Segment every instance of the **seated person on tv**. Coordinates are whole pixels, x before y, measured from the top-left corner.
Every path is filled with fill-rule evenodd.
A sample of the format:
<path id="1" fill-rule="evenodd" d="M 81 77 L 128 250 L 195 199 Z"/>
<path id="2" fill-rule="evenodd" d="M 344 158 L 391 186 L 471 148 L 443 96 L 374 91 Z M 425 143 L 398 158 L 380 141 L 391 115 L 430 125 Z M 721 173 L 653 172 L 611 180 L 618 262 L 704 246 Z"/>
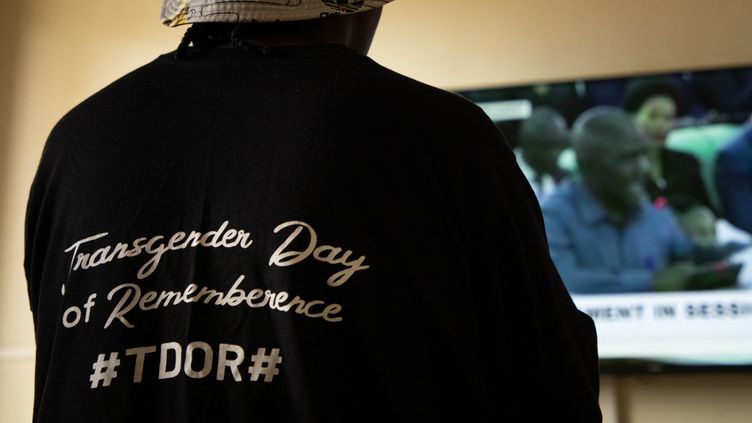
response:
<path id="1" fill-rule="evenodd" d="M 717 158 L 715 174 L 716 188 L 719 194 L 725 218 L 733 225 L 747 232 L 752 234 L 752 123 L 746 129 L 720 152 Z"/>
<path id="2" fill-rule="evenodd" d="M 665 146 L 668 133 L 674 128 L 682 96 L 679 86 L 668 78 L 642 78 L 630 81 L 626 88 L 624 100 L 624 108 L 632 117 L 637 127 L 643 134 L 648 142 L 647 156 L 649 160 L 649 171 L 645 186 L 647 193 L 653 201 L 660 205 L 671 202 L 674 197 L 689 198 L 696 202 L 713 209 L 700 174 L 700 162 L 690 154 L 669 149 Z"/>
<path id="3" fill-rule="evenodd" d="M 521 124 L 519 135 L 519 146 L 515 151 L 518 165 L 528 180 L 537 198 L 541 201 L 554 192 L 556 187 L 566 174 L 558 165 L 558 159 L 562 151 L 570 145 L 570 138 L 565 119 L 553 109 L 548 107 L 539 107 L 534 110 L 530 117 Z"/>
<path id="4" fill-rule="evenodd" d="M 683 203 L 680 201 L 675 201 L 673 207 L 679 223 L 684 233 L 688 235 L 696 245 L 703 246 L 713 246 L 718 244 L 715 228 L 716 221 L 716 217 L 712 210 L 703 205 L 689 202 Z"/>
<path id="5" fill-rule="evenodd" d="M 689 199 L 676 198 L 672 205 L 673 210 L 684 233 L 690 237 L 695 245 L 692 260 L 696 263 L 713 263 L 718 267 L 735 253 L 749 247 L 749 242 L 742 242 L 734 240 L 720 240 L 717 234 L 717 228 L 721 223 L 717 218 L 714 212 L 702 204 L 692 203 Z"/>
<path id="6" fill-rule="evenodd" d="M 655 208 L 647 199 L 644 192 L 644 182 L 647 172 L 647 143 L 628 115 L 619 109 L 601 106 L 584 113 L 576 122 L 573 129 L 573 146 L 577 158 L 580 174 L 562 184 L 556 192 L 543 202 L 542 207 L 551 255 L 564 282 L 572 293 L 640 292 L 658 290 L 683 290 L 696 269 L 689 259 L 694 249 L 693 243 L 682 231 L 670 208 Z"/>

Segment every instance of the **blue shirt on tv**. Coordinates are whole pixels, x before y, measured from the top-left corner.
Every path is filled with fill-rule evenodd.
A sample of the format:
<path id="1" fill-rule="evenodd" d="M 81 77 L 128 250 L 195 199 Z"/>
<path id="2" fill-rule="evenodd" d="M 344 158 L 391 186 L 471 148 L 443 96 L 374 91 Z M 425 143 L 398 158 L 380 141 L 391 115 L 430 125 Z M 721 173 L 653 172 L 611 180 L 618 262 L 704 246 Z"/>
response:
<path id="1" fill-rule="evenodd" d="M 722 202 L 722 206 L 727 220 L 735 226 L 752 234 L 752 125 L 750 125 L 725 147 L 719 154 L 717 158 L 715 179 L 718 192 Z"/>
<path id="2" fill-rule="evenodd" d="M 641 292 L 653 290 L 652 279 L 655 274 L 666 267 L 672 259 L 690 254 L 693 248 L 692 242 L 681 230 L 675 217 L 669 209 L 657 209 L 645 200 L 638 209 L 621 227 L 612 222 L 600 203 L 581 181 L 571 180 L 560 185 L 559 189 L 543 202 L 542 208 L 551 256 L 567 288 L 573 293 Z"/>

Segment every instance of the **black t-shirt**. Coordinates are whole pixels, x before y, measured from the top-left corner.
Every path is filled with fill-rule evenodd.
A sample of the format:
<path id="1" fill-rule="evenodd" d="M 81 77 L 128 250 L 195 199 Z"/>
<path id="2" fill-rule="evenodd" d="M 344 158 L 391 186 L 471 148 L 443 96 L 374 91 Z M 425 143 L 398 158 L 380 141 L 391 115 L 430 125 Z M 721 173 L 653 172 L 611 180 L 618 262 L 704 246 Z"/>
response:
<path id="1" fill-rule="evenodd" d="M 165 55 L 116 81 L 69 112 L 51 131 L 31 192 L 27 221 L 26 269 L 37 340 L 35 422 L 241 422 L 438 421 L 454 415 L 477 421 L 530 421 L 554 415 L 561 421 L 599 421 L 597 361 L 593 323 L 576 310 L 548 256 L 539 207 L 499 132 L 478 108 L 461 98 L 403 77 L 342 46 L 281 47 L 257 53 L 234 49 L 215 49 L 188 61 Z"/>

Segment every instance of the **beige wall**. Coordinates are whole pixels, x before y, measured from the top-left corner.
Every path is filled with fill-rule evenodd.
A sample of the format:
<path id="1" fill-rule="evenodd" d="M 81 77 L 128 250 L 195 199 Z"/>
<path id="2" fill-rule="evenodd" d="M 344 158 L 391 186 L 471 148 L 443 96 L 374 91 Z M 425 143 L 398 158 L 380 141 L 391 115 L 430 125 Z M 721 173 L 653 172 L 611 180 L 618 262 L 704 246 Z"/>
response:
<path id="1" fill-rule="evenodd" d="M 474 87 L 590 76 L 745 63 L 752 63 L 752 8 L 747 0 L 725 0 L 721 2 L 665 0 L 577 0 L 563 1 L 541 0 L 398 0 L 387 8 L 371 54 L 381 63 L 417 79 L 446 88 Z M 72 106 L 120 75 L 175 47 L 183 31 L 163 28 L 158 23 L 158 1 L 29 0 L 13 3 L 0 0 L 0 52 L 4 58 L 0 75 L 0 252 L 0 423 L 30 421 L 32 397 L 33 335 L 22 268 L 23 222 L 26 197 L 43 143 L 54 123 Z M 752 376 L 704 376 L 603 378 L 602 403 L 607 422 L 719 422 L 748 421 L 752 412 Z M 434 8 L 420 15 L 421 7 Z"/>
<path id="2" fill-rule="evenodd" d="M 0 1 L 3 36 L 14 42 L 7 46 L 0 44 L 4 58 L 0 73 L 0 193 L 0 314 L 0 423 L 30 422 L 33 394 L 33 330 L 29 311 L 22 265 L 23 255 L 23 226 L 26 197 L 45 140 L 54 123 L 70 108 L 117 77 L 176 46 L 182 34 L 159 26 L 159 2 L 154 0 L 102 1 L 66 0 L 29 0 L 18 2 Z M 15 31 L 5 35 L 8 23 Z"/>
<path id="3" fill-rule="evenodd" d="M 673 70 L 685 67 L 704 67 L 737 63 L 752 63 L 752 45 L 749 41 L 752 33 L 752 7 L 749 0 L 500 0 L 397 0 L 386 9 L 372 54 L 383 63 L 420 80 L 446 88 L 475 87 L 493 83 L 506 84 L 564 78 L 621 74 L 642 71 Z M 427 5 L 433 8 L 420 18 L 421 8 Z"/>

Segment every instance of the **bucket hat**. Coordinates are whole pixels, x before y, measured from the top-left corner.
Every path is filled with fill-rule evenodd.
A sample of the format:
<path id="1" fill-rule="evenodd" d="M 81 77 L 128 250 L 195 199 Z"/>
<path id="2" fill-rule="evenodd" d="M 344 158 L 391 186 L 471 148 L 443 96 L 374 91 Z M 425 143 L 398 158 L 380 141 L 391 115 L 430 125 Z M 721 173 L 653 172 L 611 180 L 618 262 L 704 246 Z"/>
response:
<path id="1" fill-rule="evenodd" d="M 210 22 L 228 22 L 232 23 L 249 22 L 267 22 L 308 20 L 321 18 L 331 15 L 338 15 L 355 13 L 380 7 L 393 0 L 164 0 L 161 15 L 161 22 L 166 25 L 172 27 L 188 24 Z"/>

